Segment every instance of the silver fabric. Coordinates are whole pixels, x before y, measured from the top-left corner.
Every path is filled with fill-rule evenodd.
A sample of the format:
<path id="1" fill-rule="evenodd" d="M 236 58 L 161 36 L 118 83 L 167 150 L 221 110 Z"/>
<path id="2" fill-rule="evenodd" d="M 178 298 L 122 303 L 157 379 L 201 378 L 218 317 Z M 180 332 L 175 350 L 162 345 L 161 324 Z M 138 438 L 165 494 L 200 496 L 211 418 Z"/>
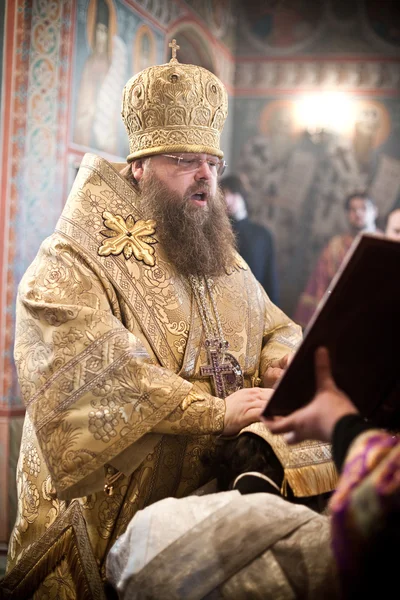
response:
<path id="1" fill-rule="evenodd" d="M 319 514 L 304 506 L 293 504 L 277 496 L 262 493 L 242 496 L 237 490 L 178 499 L 168 498 L 156 503 L 137 513 L 124 533 L 113 546 L 107 558 L 107 576 L 122 600 L 160 599 L 178 599 L 193 600 L 221 598 L 277 600 L 305 599 L 313 600 L 338 598 L 335 567 L 330 546 L 330 522 L 328 516 Z"/>

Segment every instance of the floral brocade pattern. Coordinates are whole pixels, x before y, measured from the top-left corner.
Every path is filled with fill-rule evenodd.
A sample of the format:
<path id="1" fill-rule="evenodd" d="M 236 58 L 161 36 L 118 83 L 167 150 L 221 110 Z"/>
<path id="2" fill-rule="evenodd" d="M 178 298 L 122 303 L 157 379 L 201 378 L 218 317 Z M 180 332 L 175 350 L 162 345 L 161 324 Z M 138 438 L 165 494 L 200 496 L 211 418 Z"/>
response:
<path id="1" fill-rule="evenodd" d="M 15 361 L 24 402 L 27 408 L 18 467 L 18 516 L 11 538 L 7 576 L 14 581 L 26 581 L 25 556 L 39 564 L 42 553 L 50 549 L 36 542 L 45 534 L 55 548 L 60 542 L 59 524 L 77 497 L 95 562 L 101 567 L 111 544 L 138 510 L 165 496 L 185 496 L 206 482 L 208 474 L 199 458 L 213 447 L 215 436 L 223 430 L 225 403 L 211 395 L 210 380 L 200 377 L 200 366 L 206 361 L 201 324 L 188 282 L 179 277 L 167 260 L 159 244 L 154 244 L 154 266 L 123 255 L 98 256 L 98 248 L 104 240 L 102 211 L 113 211 L 126 220 L 130 214 L 135 222 L 143 218 L 133 188 L 105 160 L 86 155 L 54 235 L 43 242 L 37 257 L 21 280 L 17 302 Z M 270 303 L 247 268 L 240 268 L 214 282 L 215 298 L 232 353 L 241 366 L 248 387 L 259 368 L 261 353 L 265 353 L 264 364 L 287 353 L 300 339 L 299 329 Z M 65 576 L 63 562 L 42 585 L 50 599 Z M 107 464 L 123 474 L 114 485 L 112 497 L 103 491 Z M 71 583 L 69 571 L 65 574 L 66 591 Z M 261 350 L 267 339 L 269 348 Z"/>

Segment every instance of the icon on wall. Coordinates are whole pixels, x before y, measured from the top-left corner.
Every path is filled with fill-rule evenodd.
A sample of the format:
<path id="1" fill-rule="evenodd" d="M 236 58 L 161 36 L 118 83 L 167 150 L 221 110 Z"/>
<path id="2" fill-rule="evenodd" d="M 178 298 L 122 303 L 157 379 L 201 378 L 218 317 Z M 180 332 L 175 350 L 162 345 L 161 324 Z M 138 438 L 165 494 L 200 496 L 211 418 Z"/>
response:
<path id="1" fill-rule="evenodd" d="M 326 24 L 327 8 L 328 4 L 326 0 L 315 0 L 311 3 L 307 0 L 287 0 L 280 2 L 273 0 L 265 0 L 261 3 L 257 0 L 247 0 L 243 5 L 244 17 L 243 24 L 247 39 L 253 46 L 263 50 L 268 49 L 276 54 L 283 54 L 289 51 L 297 51 L 311 44 L 321 35 Z"/>
<path id="2" fill-rule="evenodd" d="M 126 79 L 126 45 L 117 35 L 117 20 L 115 7 L 112 0 L 90 0 L 87 10 L 86 19 L 86 30 L 87 42 L 90 52 L 85 61 L 80 79 L 74 128 L 73 142 L 89 148 L 103 151 L 113 154 L 117 154 L 117 138 L 122 89 Z"/>
<path id="3" fill-rule="evenodd" d="M 389 136 L 391 128 L 391 122 L 389 114 L 386 108 L 381 102 L 367 99 L 357 100 L 354 123 L 353 146 L 356 160 L 360 167 L 365 170 L 369 169 L 372 156 L 375 149 L 383 144 Z"/>
<path id="4" fill-rule="evenodd" d="M 143 24 L 138 28 L 134 42 L 132 62 L 135 74 L 150 66 L 154 65 L 156 62 L 156 40 L 153 32 L 147 25 Z"/>
<path id="5" fill-rule="evenodd" d="M 373 33 L 376 38 L 381 40 L 394 48 L 400 48 L 400 8 L 397 0 L 385 0 L 385 2 L 378 0 L 365 0 L 364 9 L 364 17 Z"/>

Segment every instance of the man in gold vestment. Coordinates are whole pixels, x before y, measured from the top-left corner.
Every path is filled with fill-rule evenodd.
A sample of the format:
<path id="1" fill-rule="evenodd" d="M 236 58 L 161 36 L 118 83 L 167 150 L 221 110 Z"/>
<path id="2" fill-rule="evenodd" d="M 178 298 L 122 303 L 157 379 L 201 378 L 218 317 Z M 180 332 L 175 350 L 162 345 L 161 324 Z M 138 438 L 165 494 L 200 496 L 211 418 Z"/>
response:
<path id="1" fill-rule="evenodd" d="M 286 357 L 300 342 L 300 328 L 273 305 L 234 248 L 234 240 L 217 180 L 224 167 L 218 141 L 227 115 L 227 93 L 220 80 L 203 68 L 179 63 L 174 49 L 172 60 L 164 65 L 148 68 L 129 80 L 124 89 L 122 115 L 129 135 L 130 151 L 126 165 L 113 165 L 95 155 L 86 155 L 53 235 L 42 243 L 39 253 L 20 283 L 17 305 L 15 360 L 26 412 L 17 476 L 18 514 L 10 541 L 7 574 L 3 584 L 4 595 L 19 598 L 106 598 L 104 567 L 108 551 L 137 511 L 165 497 L 185 497 L 208 481 L 208 473 L 202 455 L 212 452 L 217 435 L 232 435 L 259 419 L 276 377 L 281 373 Z"/>

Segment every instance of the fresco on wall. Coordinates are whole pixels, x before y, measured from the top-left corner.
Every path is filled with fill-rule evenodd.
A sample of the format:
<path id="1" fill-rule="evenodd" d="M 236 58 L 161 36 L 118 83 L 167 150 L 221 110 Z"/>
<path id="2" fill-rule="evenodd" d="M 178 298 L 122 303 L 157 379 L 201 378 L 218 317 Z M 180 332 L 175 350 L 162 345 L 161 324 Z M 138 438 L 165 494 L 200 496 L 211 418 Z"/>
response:
<path id="1" fill-rule="evenodd" d="M 155 19 L 159 23 L 164 26 L 167 26 L 170 22 L 175 20 L 185 12 L 182 7 L 182 3 L 177 0 L 138 0 L 135 4 L 141 5 L 145 11 Z"/>
<path id="2" fill-rule="evenodd" d="M 379 204 L 381 227 L 385 215 L 396 202 L 400 204 L 400 61 L 399 57 L 400 5 L 396 0 L 361 0 L 349 3 L 345 0 L 289 0 L 282 2 L 249 0 L 239 4 L 235 90 L 233 157 L 232 163 L 248 180 L 252 216 L 268 225 L 274 232 L 278 250 L 280 275 L 282 282 L 282 308 L 291 315 L 308 276 L 323 246 L 331 236 L 342 232 L 347 225 L 343 208 L 343 199 L 349 192 L 367 189 Z M 314 102 L 306 123 L 302 121 L 299 107 L 305 98 Z M 342 109 L 343 98 L 352 106 L 346 118 Z M 325 99 L 332 95 L 329 112 Z"/>
<path id="3" fill-rule="evenodd" d="M 348 0 L 334 0 L 334 2 L 329 2 L 329 7 L 328 7 L 330 18 L 345 26 L 354 21 L 358 17 L 359 9 L 359 4 L 354 2 L 348 2 Z"/>
<path id="4" fill-rule="evenodd" d="M 242 25 L 246 35 L 246 40 L 253 46 L 262 50 L 272 50 L 276 53 L 300 50 L 310 45 L 315 39 L 319 37 L 325 25 L 327 4 L 326 0 L 315 0 L 311 3 L 307 0 L 288 0 L 284 2 L 276 2 L 276 0 L 268 0 L 261 2 L 254 0 L 249 0 L 241 5 Z"/>
<path id="5" fill-rule="evenodd" d="M 120 157 L 125 157 L 129 152 L 127 137 L 120 117 L 122 90 L 128 79 L 143 68 L 162 61 L 163 45 L 163 34 L 143 21 L 142 17 L 118 0 L 79 0 L 77 14 L 77 30 L 75 52 L 75 73 L 73 95 L 73 104 L 74 108 L 72 142 L 86 150 L 100 151 Z"/>
<path id="6" fill-rule="evenodd" d="M 154 33 L 147 25 L 143 24 L 138 28 L 135 40 L 134 41 L 133 48 L 132 63 L 134 67 L 132 74 L 140 71 L 155 64 L 156 64 L 156 39 Z"/>
<path id="7" fill-rule="evenodd" d="M 376 36 L 388 44 L 396 48 L 400 48 L 400 30 L 399 26 L 400 8 L 397 0 L 386 0 L 383 2 L 380 0 L 364 0 L 364 13 L 368 24 Z"/>
<path id="8" fill-rule="evenodd" d="M 337 91 L 360 90 L 400 90 L 400 62 L 399 58 L 389 61 L 369 58 L 343 61 L 339 59 L 331 58 L 322 61 L 306 57 L 308 59 L 296 60 L 270 60 L 249 62 L 245 61 L 237 63 L 236 70 L 236 85 L 240 91 L 249 89 L 256 91 L 276 89 L 292 91 L 300 88 L 305 91 L 309 89 L 333 89 Z"/>
<path id="9" fill-rule="evenodd" d="M 119 94 L 114 90 L 121 90 L 124 84 L 124 67 L 126 63 L 126 49 L 121 39 L 117 37 L 117 24 L 115 6 L 111 0 L 91 0 L 88 5 L 86 27 L 87 40 L 90 52 L 85 61 L 80 79 L 76 110 L 74 140 L 77 144 L 116 154 L 117 150 L 117 120 L 119 100 Z"/>
<path id="10" fill-rule="evenodd" d="M 229 31 L 232 27 L 234 22 L 232 0 L 209 0 L 203 4 L 205 4 L 206 12 L 206 18 L 212 32 L 217 38 L 223 38 Z"/>
<path id="11" fill-rule="evenodd" d="M 0 40 L 4 40 L 4 29 L 5 23 L 4 25 L 5 13 L 5 3 L 1 2 L 0 3 Z M 0 82 L 2 82 L 3 70 L 3 43 L 1 43 L 0 46 Z M 0 109 L 1 111 L 2 101 L 2 96 L 0 93 Z M 3 123 L 1 123 L 0 128 L 0 132 L 3 125 Z"/>
<path id="12" fill-rule="evenodd" d="M 184 25 L 174 32 L 174 36 L 179 42 L 179 49 L 177 55 L 179 62 L 186 64 L 193 64 L 201 66 L 218 75 L 214 62 L 215 58 L 206 38 L 200 29 L 190 24 L 190 26 Z"/>
<path id="13" fill-rule="evenodd" d="M 352 2 L 345 0 L 286 0 L 282 1 L 268 0 L 261 2 L 257 0 L 248 0 L 244 2 L 238 2 L 237 8 L 238 18 L 237 55 L 256 55 L 283 56 L 303 52 L 316 54 L 321 53 L 394 53 L 399 50 L 400 42 L 399 24 L 400 18 L 400 3 L 396 0 L 360 0 Z"/>
<path id="14" fill-rule="evenodd" d="M 338 127 L 324 130 L 311 122 L 309 129 L 299 125 L 299 104 L 293 96 L 288 99 L 236 99 L 235 120 L 242 123 L 241 142 L 235 160 L 248 185 L 252 216 L 272 229 L 277 243 L 280 276 L 282 283 L 282 306 L 290 315 L 318 253 L 330 237 L 345 230 L 346 224 L 343 202 L 346 195 L 355 191 L 369 190 L 377 202 L 382 219 L 400 196 L 400 148 L 398 144 L 399 123 L 396 119 L 398 105 L 396 101 L 359 98 L 353 100 L 350 120 L 341 119 L 337 121 Z"/>
<path id="15" fill-rule="evenodd" d="M 236 8 L 236 3 L 232 0 L 186 0 L 186 2 L 197 14 L 203 21 L 212 35 L 223 42 L 226 46 L 232 50 L 235 42 Z"/>

